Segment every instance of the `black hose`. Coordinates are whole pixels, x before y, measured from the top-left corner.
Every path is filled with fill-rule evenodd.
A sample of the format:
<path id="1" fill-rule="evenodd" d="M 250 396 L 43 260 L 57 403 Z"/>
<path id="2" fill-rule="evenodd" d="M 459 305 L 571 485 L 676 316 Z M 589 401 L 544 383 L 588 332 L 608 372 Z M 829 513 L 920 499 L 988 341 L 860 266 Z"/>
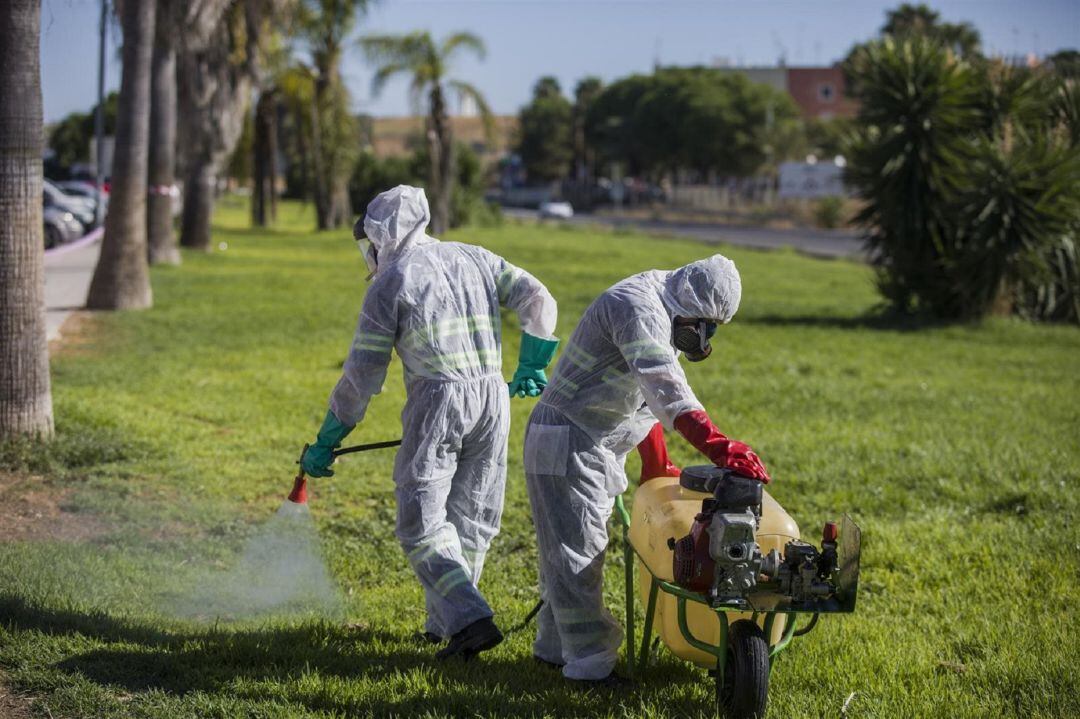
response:
<path id="1" fill-rule="evenodd" d="M 815 626 L 819 618 L 819 613 L 814 613 L 809 623 L 804 627 L 800 628 L 793 632 L 792 637 L 800 637 L 810 632 Z"/>
<path id="2" fill-rule="evenodd" d="M 332 453 L 335 457 L 347 454 L 400 446 L 403 440 L 399 439 L 397 440 L 358 445 L 334 450 Z"/>
<path id="3" fill-rule="evenodd" d="M 541 610 L 543 606 L 544 602 L 541 598 L 537 603 L 521 622 L 505 632 L 504 635 L 509 635 L 525 629 Z"/>

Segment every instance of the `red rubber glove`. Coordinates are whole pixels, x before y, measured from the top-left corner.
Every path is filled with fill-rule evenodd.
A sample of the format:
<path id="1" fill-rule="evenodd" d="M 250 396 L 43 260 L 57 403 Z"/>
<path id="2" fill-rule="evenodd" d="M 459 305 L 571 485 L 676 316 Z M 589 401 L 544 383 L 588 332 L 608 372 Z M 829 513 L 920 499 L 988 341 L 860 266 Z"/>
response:
<path id="1" fill-rule="evenodd" d="M 681 415 L 674 421 L 674 427 L 697 449 L 718 467 L 728 468 L 743 476 L 759 480 L 767 484 L 770 478 L 762 462 L 748 445 L 728 438 L 717 429 L 704 410 L 694 410 Z"/>
<path id="2" fill-rule="evenodd" d="M 670 461 L 665 441 L 662 425 L 658 422 L 652 428 L 647 436 L 637 447 L 642 464 L 639 484 L 658 477 L 679 477 L 682 470 Z"/>

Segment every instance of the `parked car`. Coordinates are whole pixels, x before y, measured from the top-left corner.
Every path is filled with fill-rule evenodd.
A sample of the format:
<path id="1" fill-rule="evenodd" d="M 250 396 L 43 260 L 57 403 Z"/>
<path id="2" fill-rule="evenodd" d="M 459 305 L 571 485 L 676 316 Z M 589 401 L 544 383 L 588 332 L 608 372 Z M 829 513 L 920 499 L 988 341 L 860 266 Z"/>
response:
<path id="1" fill-rule="evenodd" d="M 568 219 L 572 218 L 574 213 L 572 206 L 569 202 L 562 202 L 548 201 L 540 204 L 539 209 L 539 215 L 540 219 Z"/>
<path id="2" fill-rule="evenodd" d="M 70 179 L 85 182 L 96 187 L 96 167 L 86 163 L 74 163 L 70 169 Z M 107 194 L 111 188 L 111 177 L 105 177 L 102 184 L 104 190 Z"/>
<path id="3" fill-rule="evenodd" d="M 47 206 L 43 207 L 44 243 L 45 249 L 50 249 L 75 240 L 83 235 L 83 226 L 72 213 L 54 206 Z"/>
<path id="4" fill-rule="evenodd" d="M 98 198 L 98 191 L 94 184 L 80 180 L 68 180 L 54 183 L 57 187 L 67 195 L 85 199 L 95 206 Z M 103 190 L 101 195 L 103 210 L 107 211 L 109 199 L 109 191 Z"/>
<path id="5" fill-rule="evenodd" d="M 95 210 L 93 201 L 84 198 L 66 194 L 52 182 L 45 180 L 43 184 L 43 199 L 45 207 L 54 207 L 71 213 L 83 226 L 84 230 L 93 227 L 95 223 Z"/>

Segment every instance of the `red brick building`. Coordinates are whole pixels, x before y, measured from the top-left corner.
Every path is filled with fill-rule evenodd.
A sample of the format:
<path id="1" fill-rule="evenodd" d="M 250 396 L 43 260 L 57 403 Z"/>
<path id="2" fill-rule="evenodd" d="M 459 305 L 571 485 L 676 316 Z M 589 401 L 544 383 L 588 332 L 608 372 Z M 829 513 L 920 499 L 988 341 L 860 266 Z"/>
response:
<path id="1" fill-rule="evenodd" d="M 827 67 L 788 67 L 784 66 L 762 67 L 719 67 L 722 71 L 740 74 L 752 81 L 766 84 L 788 93 L 799 107 L 804 117 L 826 119 L 833 117 L 854 117 L 858 108 L 857 102 L 846 96 L 844 78 L 839 65 Z"/>
<path id="2" fill-rule="evenodd" d="M 846 96 L 843 73 L 838 65 L 829 67 L 795 67 L 787 68 L 787 91 L 800 108 L 804 117 L 826 119 L 833 117 L 854 117 L 858 108 L 857 102 Z"/>

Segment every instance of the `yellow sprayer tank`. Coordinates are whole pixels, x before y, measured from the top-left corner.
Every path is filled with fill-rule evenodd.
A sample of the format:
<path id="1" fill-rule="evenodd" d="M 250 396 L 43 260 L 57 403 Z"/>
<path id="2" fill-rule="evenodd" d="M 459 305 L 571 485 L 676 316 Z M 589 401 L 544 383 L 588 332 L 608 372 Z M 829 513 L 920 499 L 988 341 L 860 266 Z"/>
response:
<path id="1" fill-rule="evenodd" d="M 640 485 L 634 495 L 629 538 L 638 555 L 639 586 L 643 603 L 647 602 L 652 576 L 673 583 L 673 552 L 667 545 L 670 538 L 679 539 L 688 534 L 695 517 L 700 512 L 703 500 L 712 496 L 680 487 L 678 478 L 663 477 L 649 480 Z M 716 661 L 714 657 L 691 646 L 685 641 L 678 627 L 676 597 L 659 591 L 656 605 L 654 625 L 663 642 L 676 656 L 708 668 L 713 668 Z M 763 492 L 762 513 L 756 539 L 764 555 L 774 548 L 782 554 L 786 543 L 799 537 L 799 530 L 793 519 L 767 492 Z M 702 641 L 714 645 L 719 644 L 720 622 L 714 611 L 704 604 L 687 602 L 687 622 L 693 636 Z M 773 624 L 770 645 L 779 641 L 787 620 L 779 614 Z M 751 619 L 751 613 L 728 612 L 729 624 L 742 619 Z M 759 615 L 758 624 L 764 627 L 764 615 Z"/>

